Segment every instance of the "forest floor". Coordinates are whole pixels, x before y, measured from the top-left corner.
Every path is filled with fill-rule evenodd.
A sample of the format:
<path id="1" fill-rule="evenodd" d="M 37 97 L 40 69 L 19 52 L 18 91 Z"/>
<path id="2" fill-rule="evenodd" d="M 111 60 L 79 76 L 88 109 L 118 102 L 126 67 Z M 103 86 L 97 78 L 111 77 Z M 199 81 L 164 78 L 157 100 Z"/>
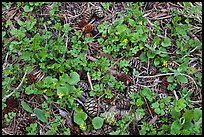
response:
<path id="1" fill-rule="evenodd" d="M 107 134 L 114 135 L 149 135 L 162 134 L 187 135 L 202 135 L 202 2 L 84 2 L 2 2 L 2 135 L 103 135 Z"/>

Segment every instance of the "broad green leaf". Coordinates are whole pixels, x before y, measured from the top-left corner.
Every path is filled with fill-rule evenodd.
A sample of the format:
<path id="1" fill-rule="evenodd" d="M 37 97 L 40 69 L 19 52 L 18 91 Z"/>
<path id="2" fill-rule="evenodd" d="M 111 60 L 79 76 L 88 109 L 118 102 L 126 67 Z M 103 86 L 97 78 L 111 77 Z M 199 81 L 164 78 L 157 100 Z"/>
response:
<path id="1" fill-rule="evenodd" d="M 136 24 L 134 20 L 129 18 L 128 21 L 131 27 L 135 27 L 136 25 Z"/>
<path id="2" fill-rule="evenodd" d="M 159 45 L 160 41 L 160 40 L 159 36 L 156 36 L 153 40 L 153 44 L 158 45 Z"/>
<path id="3" fill-rule="evenodd" d="M 87 118 L 87 114 L 86 113 L 82 111 L 83 112 L 75 112 L 74 117 L 74 122 L 79 125 L 82 125 Z"/>
<path id="4" fill-rule="evenodd" d="M 178 120 L 177 120 L 173 122 L 171 126 L 171 130 L 170 133 L 174 135 L 181 133 L 180 132 L 180 128 L 181 130 L 182 126 L 179 122 Z"/>
<path id="5" fill-rule="evenodd" d="M 137 98 L 136 104 L 137 106 L 141 106 L 143 103 L 144 105 L 144 103 L 140 97 L 138 100 Z"/>
<path id="6" fill-rule="evenodd" d="M 80 81 L 80 77 L 77 72 L 71 72 L 70 77 L 68 79 L 68 83 L 71 85 L 75 85 Z"/>
<path id="7" fill-rule="evenodd" d="M 176 118 L 180 117 L 181 114 L 179 110 L 179 112 L 174 109 L 176 108 L 173 108 L 170 113 L 173 119 L 178 119 Z"/>
<path id="8" fill-rule="evenodd" d="M 164 108 L 165 104 L 164 106 L 164 103 L 160 103 L 159 106 L 160 104 L 160 108 Z"/>
<path id="9" fill-rule="evenodd" d="M 31 12 L 33 9 L 33 7 L 31 7 L 27 5 L 23 8 L 25 12 Z"/>
<path id="10" fill-rule="evenodd" d="M 33 113 L 32 109 L 30 107 L 26 102 L 22 101 L 21 100 L 21 104 L 23 108 L 24 109 L 29 112 L 32 113 Z"/>
<path id="11" fill-rule="evenodd" d="M 154 109 L 155 113 L 160 114 L 160 110 L 161 109 L 158 108 Z"/>
<path id="12" fill-rule="evenodd" d="M 144 51 L 141 55 L 140 53 L 140 60 L 144 62 L 147 62 L 148 60 L 145 52 Z"/>
<path id="13" fill-rule="evenodd" d="M 139 36 L 139 39 L 144 42 L 145 42 L 147 38 L 147 34 L 141 34 L 143 35 Z"/>
<path id="14" fill-rule="evenodd" d="M 38 108 L 37 108 L 34 110 L 34 114 L 36 114 L 37 118 L 43 122 L 48 123 L 47 118 L 46 120 L 45 112 Z"/>
<path id="15" fill-rule="evenodd" d="M 103 126 L 104 118 L 99 117 L 95 117 L 92 121 L 93 126 L 95 129 L 99 129 Z"/>
<path id="16" fill-rule="evenodd" d="M 180 72 L 185 71 L 186 71 L 186 70 L 188 66 L 188 62 L 184 62 L 186 63 L 181 64 L 178 68 Z"/>
<path id="17" fill-rule="evenodd" d="M 59 80 L 55 78 L 50 77 L 52 76 L 47 76 L 44 80 L 44 84 L 45 86 L 49 86 L 53 85 L 53 81 L 55 83 Z"/>
<path id="18" fill-rule="evenodd" d="M 194 112 L 193 115 L 194 113 L 194 118 L 196 122 L 202 117 L 202 110 L 198 108 L 195 108 Z"/>
<path id="19" fill-rule="evenodd" d="M 186 107 L 186 103 L 185 105 L 186 101 L 182 98 L 180 98 L 177 103 L 177 105 L 181 111 L 183 109 Z"/>
<path id="20" fill-rule="evenodd" d="M 63 83 L 70 81 L 68 80 L 69 78 L 68 74 L 62 74 L 62 76 L 60 76 L 60 81 Z"/>
<path id="21" fill-rule="evenodd" d="M 188 81 L 188 79 L 183 75 L 179 75 L 177 76 L 176 77 L 178 82 L 187 83 Z"/>
<path id="22" fill-rule="evenodd" d="M 111 130 L 110 135 L 120 135 L 118 134 L 122 131 L 119 130 L 115 130 L 117 131 L 112 131 Z"/>
<path id="23" fill-rule="evenodd" d="M 171 41 L 170 38 L 167 37 L 166 36 L 161 44 L 163 47 L 167 47 L 171 45 Z"/>
<path id="24" fill-rule="evenodd" d="M 160 114 L 162 117 L 165 113 L 164 110 L 160 110 Z"/>
<path id="25" fill-rule="evenodd" d="M 116 27 L 117 33 L 118 34 L 119 34 L 125 31 L 127 27 L 126 25 L 120 25 Z"/>
<path id="26" fill-rule="evenodd" d="M 60 93 L 65 95 L 69 94 L 68 93 L 67 87 L 57 87 L 57 94 L 61 94 Z"/>
<path id="27" fill-rule="evenodd" d="M 190 123 L 193 118 L 194 114 L 193 110 L 187 110 L 183 115 L 183 116 L 187 122 L 188 120 Z"/>
<path id="28" fill-rule="evenodd" d="M 160 47 L 159 50 L 161 52 L 167 52 L 166 48 L 162 47 Z"/>
<path id="29" fill-rule="evenodd" d="M 159 107 L 159 103 L 158 102 L 154 102 L 153 104 L 152 102 L 152 108 L 158 108 Z"/>
<path id="30" fill-rule="evenodd" d="M 150 58 L 154 58 L 155 57 L 155 53 L 153 53 L 153 52 L 149 50 L 147 53 L 147 57 Z"/>
<path id="31" fill-rule="evenodd" d="M 160 64 L 160 60 L 157 58 L 155 59 L 154 60 L 154 65 L 157 66 Z"/>
<path id="32" fill-rule="evenodd" d="M 174 78 L 173 76 L 170 76 L 167 78 L 167 82 L 173 82 Z"/>

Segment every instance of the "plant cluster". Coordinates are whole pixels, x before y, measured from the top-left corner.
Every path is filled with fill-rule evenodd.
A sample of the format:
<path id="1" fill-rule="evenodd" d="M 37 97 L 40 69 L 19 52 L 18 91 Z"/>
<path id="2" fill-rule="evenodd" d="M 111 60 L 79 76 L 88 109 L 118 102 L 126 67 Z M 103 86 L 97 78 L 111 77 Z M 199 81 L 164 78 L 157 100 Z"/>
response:
<path id="1" fill-rule="evenodd" d="M 202 49 L 202 45 L 201 41 L 191 38 L 189 34 L 193 27 L 192 23 L 196 13 L 200 10 L 199 6 L 192 7 L 191 2 L 183 2 L 184 6 L 183 12 L 172 9 L 170 13 L 172 18 L 170 23 L 164 25 L 158 20 L 154 21 L 149 27 L 149 19 L 144 17 L 142 9 L 144 2 L 128 3 L 124 14 L 117 13 L 117 17 L 111 25 L 106 20 L 96 27 L 101 36 L 97 39 L 93 37 L 85 37 L 81 31 L 74 29 L 72 24 L 62 20 L 60 9 L 64 4 L 53 2 L 51 6 L 49 2 L 2 2 L 2 9 L 4 13 L 9 12 L 2 23 L 2 46 L 4 73 L 2 81 L 2 98 L 8 98 L 11 94 L 21 101 L 22 112 L 28 115 L 32 115 L 37 118 L 38 122 L 29 124 L 25 129 L 25 134 L 32 135 L 38 134 L 37 131 L 43 125 L 46 129 L 43 134 L 47 135 L 62 134 L 62 135 L 79 134 L 82 132 L 102 129 L 105 124 L 117 127 L 108 134 L 112 135 L 129 134 L 128 127 L 136 121 L 137 125 L 134 129 L 137 130 L 137 134 L 143 135 L 168 134 L 181 135 L 202 134 L 202 107 L 198 107 L 192 103 L 192 96 L 196 96 L 193 90 L 189 90 L 186 85 L 192 80 L 196 90 L 202 88 L 202 73 L 199 69 L 199 66 L 202 70 L 202 60 L 198 53 Z M 110 99 L 116 96 L 115 93 L 123 94 L 128 87 L 123 82 L 118 80 L 115 75 L 109 73 L 110 69 L 132 76 L 133 72 L 130 68 L 129 61 L 130 57 L 139 57 L 141 62 L 150 64 L 158 68 L 158 72 L 167 74 L 165 91 L 167 91 L 168 96 L 164 98 L 158 98 L 158 96 L 149 86 L 143 86 L 139 92 L 130 93 L 130 101 L 131 109 L 128 114 L 118 120 L 116 118 L 116 112 L 105 112 L 92 118 L 86 113 L 83 107 L 77 100 L 86 92 L 78 86 L 78 83 L 83 80 L 92 85 L 93 89 L 88 94 L 90 97 Z M 36 64 L 45 75 L 44 78 L 31 84 L 28 83 L 29 78 L 23 76 L 30 72 Z M 16 116 L 16 112 L 9 112 L 3 117 L 7 127 Z M 64 122 L 69 114 L 72 115 L 72 124 L 67 126 Z M 33 102 L 28 100 L 34 98 L 38 95 L 47 99 L 41 102 L 38 100 Z M 103 5 L 104 10 L 108 11 L 113 3 L 105 2 Z M 48 8 L 48 17 L 41 15 L 43 8 Z M 177 63 L 177 68 L 170 67 L 168 64 L 173 61 Z M 4 110 L 8 105 L 4 99 L 2 99 L 2 109 Z M 93 43 L 99 44 L 100 53 L 94 49 Z M 143 120 L 151 117 L 156 119 L 153 123 Z M 191 61 L 193 57 L 197 59 L 196 65 L 189 65 L 195 60 Z M 19 12 L 9 10 L 13 8 L 17 8 Z M 168 33 L 164 33 L 161 24 Z M 91 78 L 92 84 L 87 77 L 88 74 Z M 90 56 L 95 59 L 94 61 L 87 57 Z M 59 111 L 58 115 L 53 111 Z M 181 86 L 178 90 L 177 91 L 177 86 Z M 193 8 L 192 12 L 188 8 Z M 64 108 L 67 112 L 61 110 Z M 11 16 L 12 13 L 15 17 Z"/>

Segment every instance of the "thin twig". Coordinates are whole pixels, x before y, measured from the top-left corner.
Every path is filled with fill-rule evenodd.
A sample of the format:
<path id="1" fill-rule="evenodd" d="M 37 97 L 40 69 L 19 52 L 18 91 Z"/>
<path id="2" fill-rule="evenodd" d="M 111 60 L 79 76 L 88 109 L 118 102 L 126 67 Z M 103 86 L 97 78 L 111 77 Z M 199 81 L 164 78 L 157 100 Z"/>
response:
<path id="1" fill-rule="evenodd" d="M 75 100 L 84 107 L 86 107 L 84 105 L 79 99 L 75 98 L 73 99 Z"/>
<path id="2" fill-rule="evenodd" d="M 175 75 L 175 73 L 166 73 L 164 74 L 159 74 L 151 76 L 137 76 L 136 74 L 135 78 L 151 78 L 158 77 L 171 75 Z M 186 74 L 180 73 L 177 75 L 183 75 L 187 77 L 193 81 L 197 89 L 198 89 L 198 87 L 196 83 L 193 78 Z"/>
<path id="3" fill-rule="evenodd" d="M 178 99 L 178 95 L 177 95 L 175 90 L 173 90 L 174 95 L 176 99 L 177 101 Z"/>
<path id="4" fill-rule="evenodd" d="M 27 73 L 25 72 L 24 76 L 23 77 L 21 82 L 16 89 L 12 90 L 14 91 L 12 92 L 6 96 L 2 99 L 2 102 L 5 102 L 7 98 L 9 98 L 11 95 L 15 93 L 15 91 L 17 91 L 21 86 L 22 85 Z"/>
<path id="5" fill-rule="evenodd" d="M 202 103 L 202 100 L 195 101 L 191 100 L 189 100 L 189 102 L 197 104 L 195 103 Z"/>
<path id="6" fill-rule="evenodd" d="M 89 76 L 89 72 L 87 72 L 87 75 L 90 86 L 91 90 L 93 90 L 93 88 L 90 75 Z"/>
<path id="7" fill-rule="evenodd" d="M 147 105 L 147 107 L 150 113 L 152 118 L 153 118 L 153 115 L 151 111 L 148 103 L 146 99 L 146 97 L 144 97 L 145 102 Z"/>

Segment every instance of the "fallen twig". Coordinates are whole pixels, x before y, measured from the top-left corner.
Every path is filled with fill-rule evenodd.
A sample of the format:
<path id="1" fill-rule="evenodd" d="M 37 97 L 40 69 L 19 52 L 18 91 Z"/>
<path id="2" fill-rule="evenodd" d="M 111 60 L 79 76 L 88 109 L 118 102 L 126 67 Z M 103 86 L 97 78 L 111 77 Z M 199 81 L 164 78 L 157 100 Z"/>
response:
<path id="1" fill-rule="evenodd" d="M 178 99 L 178 95 L 177 95 L 175 90 L 173 90 L 174 95 L 176 99 L 177 101 Z"/>
<path id="2" fill-rule="evenodd" d="M 17 91 L 21 86 L 22 85 L 27 73 L 25 72 L 24 76 L 23 77 L 21 82 L 16 89 L 15 89 L 9 94 L 2 99 L 2 102 L 5 102 L 7 98 L 9 98 L 13 93 L 14 95 L 15 91 Z"/>
<path id="3" fill-rule="evenodd" d="M 89 76 L 89 72 L 87 72 L 87 75 L 90 86 L 91 90 L 93 90 L 93 88 L 90 75 Z"/>
<path id="4" fill-rule="evenodd" d="M 151 76 L 137 76 L 136 74 L 135 78 L 151 78 L 158 77 L 171 75 L 175 75 L 175 73 L 166 73 L 164 74 L 159 74 Z M 183 75 L 187 77 L 193 81 L 197 89 L 198 89 L 198 87 L 196 83 L 193 78 L 186 74 L 180 73 L 177 75 Z"/>

